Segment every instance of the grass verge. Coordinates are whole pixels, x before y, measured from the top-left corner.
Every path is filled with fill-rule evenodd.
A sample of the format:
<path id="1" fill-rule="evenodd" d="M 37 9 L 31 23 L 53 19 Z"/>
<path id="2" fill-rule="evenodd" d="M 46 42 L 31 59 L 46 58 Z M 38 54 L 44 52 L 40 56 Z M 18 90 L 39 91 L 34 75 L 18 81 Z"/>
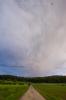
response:
<path id="1" fill-rule="evenodd" d="M 33 86 L 38 90 L 40 94 L 44 96 L 46 99 L 47 100 L 66 100 L 66 84 L 34 84 Z"/>
<path id="2" fill-rule="evenodd" d="M 28 85 L 0 85 L 0 100 L 19 100 L 20 97 L 27 91 L 28 87 Z"/>

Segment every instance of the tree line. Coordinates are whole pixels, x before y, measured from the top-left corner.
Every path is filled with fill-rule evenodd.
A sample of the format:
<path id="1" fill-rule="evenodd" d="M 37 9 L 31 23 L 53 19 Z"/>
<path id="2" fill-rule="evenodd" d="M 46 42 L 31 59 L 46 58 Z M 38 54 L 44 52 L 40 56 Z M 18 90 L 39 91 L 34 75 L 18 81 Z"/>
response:
<path id="1" fill-rule="evenodd" d="M 39 77 L 22 77 L 18 76 L 6 75 L 0 75 L 0 82 L 3 81 L 8 81 L 12 82 L 10 81 L 15 82 L 25 82 L 38 83 L 66 83 L 66 76 L 53 76 Z"/>

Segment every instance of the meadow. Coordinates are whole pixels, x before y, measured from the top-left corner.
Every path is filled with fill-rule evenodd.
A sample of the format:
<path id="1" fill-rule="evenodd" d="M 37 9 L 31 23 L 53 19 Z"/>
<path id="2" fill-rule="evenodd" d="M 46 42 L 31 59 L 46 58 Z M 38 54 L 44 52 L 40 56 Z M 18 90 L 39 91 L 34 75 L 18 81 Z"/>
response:
<path id="1" fill-rule="evenodd" d="M 66 76 L 56 76 L 42 77 L 37 77 L 33 78 L 32 76 L 32 78 L 26 77 L 28 78 L 14 76 L 8 75 L 0 75 L 0 100 L 19 100 L 20 97 L 26 92 L 29 87 L 29 85 L 33 85 L 34 88 L 42 95 L 47 99 L 45 100 L 66 100 Z"/>
<path id="2" fill-rule="evenodd" d="M 27 91 L 28 87 L 28 85 L 18 85 L 20 84 L 13 85 L 9 84 L 11 85 L 4 85 L 0 84 L 0 100 L 19 100 L 20 97 Z"/>
<path id="3" fill-rule="evenodd" d="M 36 90 L 40 92 L 39 93 L 45 97 L 46 99 L 47 100 L 66 100 L 66 84 L 53 84 L 48 83 L 44 84 L 35 84 L 33 85 Z"/>
<path id="4" fill-rule="evenodd" d="M 58 83 L 59 84 L 53 83 L 54 84 L 46 83 L 36 83 L 34 84 L 32 83 L 33 86 L 40 94 L 46 98 L 46 100 L 66 100 L 66 84 L 62 84 Z M 20 97 L 26 92 L 29 87 L 27 83 L 23 84 L 0 84 L 0 100 L 19 100 Z"/>

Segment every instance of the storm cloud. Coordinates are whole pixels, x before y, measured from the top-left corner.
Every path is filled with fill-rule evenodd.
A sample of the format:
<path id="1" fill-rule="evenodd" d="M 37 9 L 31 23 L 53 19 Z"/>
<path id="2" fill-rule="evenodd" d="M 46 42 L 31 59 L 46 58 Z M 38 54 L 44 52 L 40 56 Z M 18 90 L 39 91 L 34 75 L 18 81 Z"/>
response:
<path id="1" fill-rule="evenodd" d="M 60 75 L 65 75 L 66 73 L 66 33 L 66 19 L 65 21 L 66 15 L 66 0 L 0 0 L 0 73 L 13 74 L 15 74 L 27 76 L 40 76 L 57 74 Z M 8 69 L 8 71 L 7 71 L 3 69 Z"/>

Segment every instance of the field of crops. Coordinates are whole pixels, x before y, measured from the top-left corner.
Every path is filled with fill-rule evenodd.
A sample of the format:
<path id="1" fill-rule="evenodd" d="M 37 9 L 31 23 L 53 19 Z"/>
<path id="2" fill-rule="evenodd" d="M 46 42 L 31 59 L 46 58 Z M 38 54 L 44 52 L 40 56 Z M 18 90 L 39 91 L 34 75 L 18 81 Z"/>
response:
<path id="1" fill-rule="evenodd" d="M 0 85 L 0 100 L 19 100 L 19 99 L 25 92 L 28 88 L 28 85 Z"/>
<path id="2" fill-rule="evenodd" d="M 40 93 L 42 95 L 47 99 L 45 100 L 66 100 L 66 84 L 35 84 L 34 86 Z"/>

